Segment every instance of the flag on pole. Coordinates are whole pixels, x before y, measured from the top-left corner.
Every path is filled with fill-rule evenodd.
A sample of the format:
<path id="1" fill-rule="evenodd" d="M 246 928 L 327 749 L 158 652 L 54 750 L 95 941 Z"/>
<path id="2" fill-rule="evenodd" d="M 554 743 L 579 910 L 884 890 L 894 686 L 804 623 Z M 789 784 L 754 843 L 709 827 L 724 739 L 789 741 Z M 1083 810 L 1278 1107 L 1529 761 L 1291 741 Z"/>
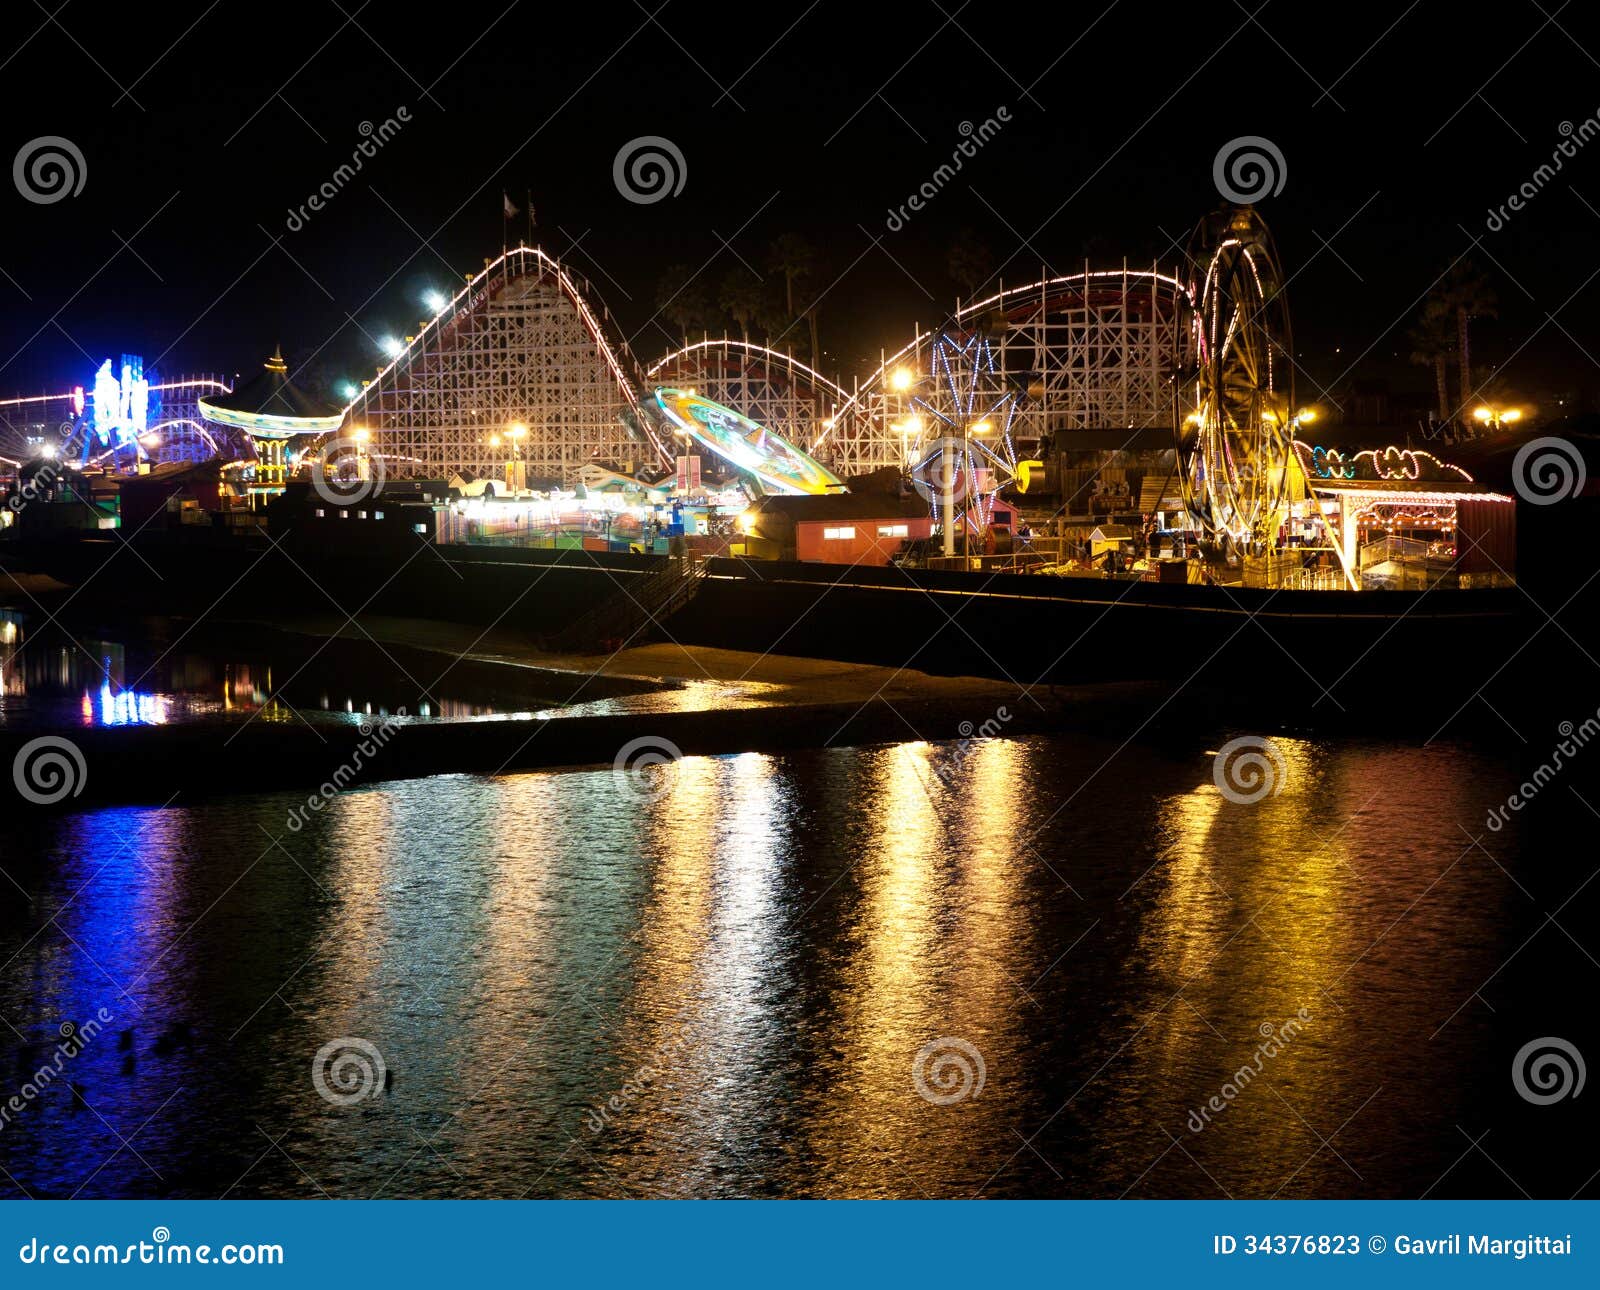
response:
<path id="1" fill-rule="evenodd" d="M 515 218 L 519 213 L 519 209 L 511 201 L 508 195 L 503 190 L 503 207 L 504 219 L 509 220 Z"/>

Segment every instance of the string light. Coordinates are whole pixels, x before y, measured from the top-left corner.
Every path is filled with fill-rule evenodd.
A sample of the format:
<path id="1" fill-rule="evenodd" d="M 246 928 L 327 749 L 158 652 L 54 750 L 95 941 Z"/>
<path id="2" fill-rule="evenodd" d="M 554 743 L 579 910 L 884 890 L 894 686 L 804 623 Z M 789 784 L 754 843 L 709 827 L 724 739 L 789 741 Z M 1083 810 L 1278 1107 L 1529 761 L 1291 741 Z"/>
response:
<path id="1" fill-rule="evenodd" d="M 795 371 L 802 373 L 815 384 L 825 387 L 842 399 L 850 398 L 848 391 L 815 369 L 785 353 L 761 344 L 724 337 L 720 339 L 710 339 L 692 343 L 663 357 L 647 369 L 646 376 L 652 378 L 698 351 L 719 348 L 741 351 L 779 362 Z M 824 428 L 832 428 L 834 417 L 823 421 Z"/>
<path id="2" fill-rule="evenodd" d="M 1304 441 L 1295 440 L 1296 450 L 1309 458 L 1309 471 L 1320 479 L 1420 480 L 1426 469 L 1430 478 L 1452 475 L 1463 482 L 1473 482 L 1471 475 L 1459 466 L 1444 461 L 1429 451 L 1389 445 L 1381 449 L 1364 449 L 1346 458 L 1339 450 L 1307 445 Z"/>

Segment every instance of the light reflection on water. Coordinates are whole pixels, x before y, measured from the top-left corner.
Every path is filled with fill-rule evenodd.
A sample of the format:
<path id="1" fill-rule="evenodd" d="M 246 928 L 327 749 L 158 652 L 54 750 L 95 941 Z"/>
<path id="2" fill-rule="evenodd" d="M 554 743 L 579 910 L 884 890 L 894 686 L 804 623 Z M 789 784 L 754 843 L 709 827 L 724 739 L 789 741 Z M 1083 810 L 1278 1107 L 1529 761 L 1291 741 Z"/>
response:
<path id="1" fill-rule="evenodd" d="M 1510 774 L 1471 749 L 1281 740 L 1289 770 L 1283 791 L 1249 808 L 1222 799 L 1200 747 L 1178 754 L 1112 746 L 1062 737 L 976 742 L 946 783 L 930 745 L 684 759 L 654 801 L 630 798 L 606 768 L 490 779 L 456 775 L 349 792 L 288 836 L 283 797 L 22 822 L 5 866 L 31 894 L 0 921 L 0 1009 L 38 1048 L 18 1056 L 19 1072 L 47 1058 L 57 1023 L 108 1008 L 116 1021 L 70 1065 L 93 1115 L 56 1084 L 0 1129 L 0 1165 L 31 1193 L 98 1195 L 1417 1195 L 1466 1148 L 1454 1125 L 1500 1131 L 1498 1159 L 1522 1177 L 1537 1142 L 1504 1074 L 1557 938 L 1505 960 L 1543 918 L 1517 883 L 1537 887 L 1510 831 L 1473 845 L 1461 831 L 1504 795 Z M 350 1108 L 331 1107 L 311 1087 L 312 1054 L 340 1037 L 364 1037 L 383 1052 L 395 1084 Z M 912 1084 L 913 1057 L 930 1040 L 970 1042 L 985 1064 L 982 1094 L 951 1106 L 929 1105 Z M 1185 1121 L 1300 1007 L 1311 1020 L 1201 1134 Z M 1502 1195 L 1504 1178 L 1469 1163 L 1446 1186 Z M 115 1032 L 135 1030 L 131 1071 Z"/>
<path id="2" fill-rule="evenodd" d="M 551 695 L 532 693 L 525 671 L 500 669 L 495 683 L 468 678 L 441 656 L 444 678 L 423 687 L 379 645 L 342 640 L 334 651 L 315 641 L 278 641 L 275 648 L 208 645 L 191 639 L 186 628 L 168 624 L 169 639 L 129 630 L 123 640 L 51 624 L 35 630 L 24 613 L 0 608 L 0 726 L 60 729 L 93 726 L 156 725 L 195 721 L 352 722 L 367 717 L 434 720 L 489 720 L 558 715 L 560 708 L 544 708 Z"/>

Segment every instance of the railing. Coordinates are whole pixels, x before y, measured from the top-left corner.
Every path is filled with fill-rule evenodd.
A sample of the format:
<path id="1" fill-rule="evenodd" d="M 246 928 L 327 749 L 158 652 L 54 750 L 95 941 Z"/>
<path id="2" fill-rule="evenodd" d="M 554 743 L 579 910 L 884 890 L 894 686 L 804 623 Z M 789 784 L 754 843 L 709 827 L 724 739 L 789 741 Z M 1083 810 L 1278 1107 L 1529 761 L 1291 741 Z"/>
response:
<path id="1" fill-rule="evenodd" d="M 1374 566 L 1363 568 L 1361 572 L 1362 590 L 1430 590 L 1457 587 L 1459 583 L 1459 577 L 1452 563 L 1420 560 L 1389 560 Z"/>
<path id="2" fill-rule="evenodd" d="M 940 554 L 926 556 L 922 567 L 933 570 L 1028 573 L 1037 571 L 1056 560 L 1053 555 L 1030 548 L 1002 553 L 975 552 L 969 555 L 944 556 Z"/>
<path id="3" fill-rule="evenodd" d="M 1349 589 L 1349 583 L 1342 569 L 1338 568 L 1303 568 L 1289 571 L 1285 573 L 1279 586 L 1283 589 L 1294 590 L 1332 590 L 1336 591 Z"/>
<path id="4" fill-rule="evenodd" d="M 1434 553 L 1429 542 L 1395 535 L 1387 535 L 1362 546 L 1360 554 L 1361 584 L 1365 590 L 1425 590 L 1458 586 L 1460 581 L 1453 555 L 1442 552 Z"/>
<path id="5" fill-rule="evenodd" d="M 1389 560 L 1403 560 L 1418 559 L 1428 555 L 1429 543 L 1420 540 L 1391 534 L 1364 544 L 1360 550 L 1360 564 L 1362 568 Z"/>

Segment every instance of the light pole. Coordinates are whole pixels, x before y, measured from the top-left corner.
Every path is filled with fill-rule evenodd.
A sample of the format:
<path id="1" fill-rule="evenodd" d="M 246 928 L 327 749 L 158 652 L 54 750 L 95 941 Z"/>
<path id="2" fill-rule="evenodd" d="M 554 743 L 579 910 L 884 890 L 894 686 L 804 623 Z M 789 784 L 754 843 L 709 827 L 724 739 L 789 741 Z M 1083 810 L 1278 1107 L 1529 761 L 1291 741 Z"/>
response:
<path id="1" fill-rule="evenodd" d="M 964 516 L 970 515 L 970 494 L 976 490 L 976 470 L 971 460 L 970 435 L 982 436 L 991 432 L 992 426 L 988 420 L 982 418 L 976 421 L 962 421 L 962 429 L 959 468 L 966 476 L 964 501 L 968 504 Z M 948 448 L 943 455 L 945 459 L 944 486 L 944 555 L 954 556 L 955 501 L 954 496 L 954 479 L 956 464 L 949 461 L 950 455 Z M 971 529 L 971 525 L 964 522 L 963 530 Z"/>
<path id="2" fill-rule="evenodd" d="M 950 449 L 950 445 L 947 440 L 941 453 L 942 465 L 942 511 L 943 553 L 946 558 L 952 558 L 955 553 L 954 530 L 954 486 L 955 466 Z M 963 433 L 962 445 L 964 458 L 965 454 L 965 433 Z"/>
<path id="3" fill-rule="evenodd" d="M 1522 411 L 1518 408 L 1498 408 L 1485 405 L 1477 408 L 1474 413 L 1475 419 L 1489 429 L 1497 431 L 1506 425 L 1514 424 L 1522 418 Z"/>
<path id="4" fill-rule="evenodd" d="M 508 426 L 508 434 L 512 442 L 513 463 L 508 463 L 508 488 L 514 495 L 519 496 L 526 490 L 526 478 L 525 467 L 521 455 L 521 443 L 528 433 L 528 427 L 519 421 Z"/>

